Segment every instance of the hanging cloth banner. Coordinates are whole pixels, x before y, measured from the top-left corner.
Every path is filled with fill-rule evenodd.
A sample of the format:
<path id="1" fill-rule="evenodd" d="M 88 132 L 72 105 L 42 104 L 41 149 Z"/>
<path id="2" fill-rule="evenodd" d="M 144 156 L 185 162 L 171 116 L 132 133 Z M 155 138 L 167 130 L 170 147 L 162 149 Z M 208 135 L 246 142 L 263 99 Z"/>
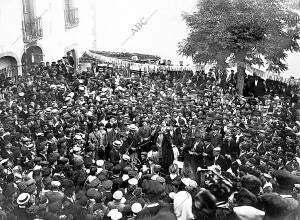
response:
<path id="1" fill-rule="evenodd" d="M 196 68 L 189 66 L 167 66 L 152 64 L 143 64 L 125 60 L 120 59 L 116 58 L 108 57 L 98 54 L 93 53 L 89 51 L 88 51 L 85 53 L 95 59 L 99 60 L 105 63 L 119 63 L 122 65 L 132 65 L 139 66 L 140 70 L 144 71 L 144 69 L 153 69 L 157 70 L 158 69 L 168 71 L 166 70 L 172 71 L 176 71 L 184 69 L 185 70 L 192 71 L 196 70 Z"/>

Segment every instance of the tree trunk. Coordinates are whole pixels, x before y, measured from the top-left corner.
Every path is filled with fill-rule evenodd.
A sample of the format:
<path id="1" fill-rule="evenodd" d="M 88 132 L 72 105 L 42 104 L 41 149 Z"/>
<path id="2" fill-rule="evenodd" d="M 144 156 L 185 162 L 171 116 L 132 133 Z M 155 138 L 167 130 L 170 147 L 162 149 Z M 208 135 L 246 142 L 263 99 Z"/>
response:
<path id="1" fill-rule="evenodd" d="M 296 120 L 299 121 L 300 121 L 300 110 L 299 106 L 296 110 Z"/>
<path id="2" fill-rule="evenodd" d="M 245 66 L 243 63 L 238 62 L 237 65 L 237 80 L 236 89 L 238 90 L 238 94 L 243 95 L 244 83 L 244 79 L 246 67 Z"/>
<path id="3" fill-rule="evenodd" d="M 299 121 L 300 121 L 300 101 L 299 99 L 295 106 L 296 110 L 296 120 Z"/>

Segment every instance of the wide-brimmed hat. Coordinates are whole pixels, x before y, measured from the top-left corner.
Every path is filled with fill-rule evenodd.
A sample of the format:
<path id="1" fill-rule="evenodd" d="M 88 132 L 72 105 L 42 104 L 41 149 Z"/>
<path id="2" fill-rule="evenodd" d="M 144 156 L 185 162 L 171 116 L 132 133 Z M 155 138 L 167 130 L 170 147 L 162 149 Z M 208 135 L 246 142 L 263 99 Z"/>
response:
<path id="1" fill-rule="evenodd" d="M 138 129 L 138 127 L 136 125 L 132 124 L 128 126 L 128 129 L 132 131 L 137 131 Z"/>
<path id="2" fill-rule="evenodd" d="M 117 140 L 113 142 L 113 146 L 119 147 L 122 146 L 123 142 L 119 140 Z"/>
<path id="3" fill-rule="evenodd" d="M 28 193 L 22 193 L 18 196 L 17 200 L 17 204 L 20 206 L 24 206 L 30 199 L 30 194 Z"/>

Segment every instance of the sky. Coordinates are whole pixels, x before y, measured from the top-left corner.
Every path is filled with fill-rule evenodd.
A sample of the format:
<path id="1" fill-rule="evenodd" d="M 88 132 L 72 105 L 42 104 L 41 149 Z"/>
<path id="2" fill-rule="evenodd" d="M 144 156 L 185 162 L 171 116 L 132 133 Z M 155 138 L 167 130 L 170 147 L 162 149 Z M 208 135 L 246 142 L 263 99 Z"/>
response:
<path id="1" fill-rule="evenodd" d="M 165 59 L 170 59 L 176 66 L 181 59 L 186 64 L 193 65 L 191 59 L 180 56 L 177 52 L 178 48 L 178 43 L 187 37 L 188 31 L 187 27 L 182 17 L 183 12 L 192 13 L 196 8 L 197 0 L 111 0 L 102 0 L 97 2 L 96 7 L 99 12 L 97 15 L 97 46 L 99 50 L 115 51 L 120 52 L 136 52 L 157 55 Z M 300 78 L 299 64 L 300 58 L 300 53 L 295 54 L 290 54 L 287 60 L 289 66 L 289 70 L 281 74 L 284 77 L 294 76 Z M 137 23 L 151 15 L 153 15 L 132 37 L 131 35 L 136 23 Z"/>
<path id="2" fill-rule="evenodd" d="M 196 0 L 166 0 L 162 1 L 156 0 L 110 0 L 108 1 L 97 1 L 97 8 L 99 8 L 99 13 L 97 16 L 97 47 L 102 50 L 125 52 L 135 52 L 151 54 L 160 56 L 164 59 L 168 59 L 172 60 L 174 64 L 178 64 L 179 60 L 183 60 L 185 64 L 192 63 L 190 59 L 185 59 L 177 54 L 178 42 L 182 41 L 187 36 L 188 30 L 182 18 L 182 12 L 192 12 L 195 7 Z M 142 23 L 149 18 L 147 23 L 141 26 L 139 30 L 134 26 L 140 22 Z M 132 36 L 132 32 L 136 33 Z"/>

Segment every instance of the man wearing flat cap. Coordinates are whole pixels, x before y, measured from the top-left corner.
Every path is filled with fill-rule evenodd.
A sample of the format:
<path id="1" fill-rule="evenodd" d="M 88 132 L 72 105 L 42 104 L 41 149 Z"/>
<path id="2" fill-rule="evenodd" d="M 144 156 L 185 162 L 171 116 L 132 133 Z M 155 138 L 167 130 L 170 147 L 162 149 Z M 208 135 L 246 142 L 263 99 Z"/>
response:
<path id="1" fill-rule="evenodd" d="M 285 169 L 291 172 L 295 170 L 297 170 L 298 166 L 297 162 L 295 160 L 295 154 L 291 152 L 286 152 L 286 163 L 284 167 L 284 169 Z"/>
<path id="2" fill-rule="evenodd" d="M 49 191 L 45 192 L 45 196 L 46 196 L 50 203 L 53 202 L 61 201 L 63 200 L 65 196 L 63 192 L 60 190 L 61 186 L 61 183 L 58 181 L 52 181 L 51 184 L 51 191 Z"/>

